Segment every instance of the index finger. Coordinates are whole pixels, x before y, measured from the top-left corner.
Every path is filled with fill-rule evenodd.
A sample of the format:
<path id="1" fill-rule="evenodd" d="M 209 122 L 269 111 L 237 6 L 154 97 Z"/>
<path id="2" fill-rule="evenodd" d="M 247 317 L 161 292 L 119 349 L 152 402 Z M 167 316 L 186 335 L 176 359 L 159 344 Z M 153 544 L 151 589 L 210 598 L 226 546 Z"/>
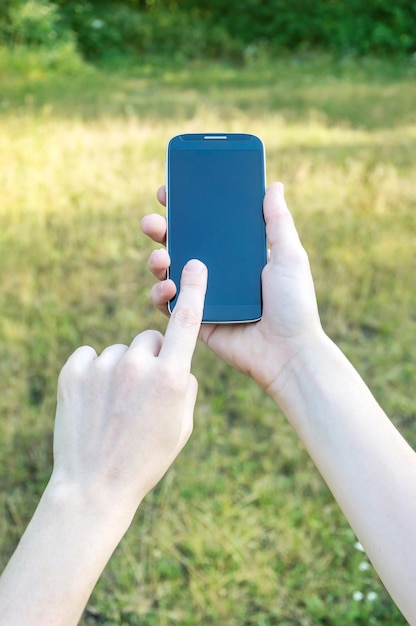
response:
<path id="1" fill-rule="evenodd" d="M 201 325 L 207 282 L 207 267 L 198 260 L 190 260 L 183 269 L 179 295 L 168 324 L 162 348 L 159 357 L 174 361 L 176 369 L 189 372 L 192 358 Z"/>

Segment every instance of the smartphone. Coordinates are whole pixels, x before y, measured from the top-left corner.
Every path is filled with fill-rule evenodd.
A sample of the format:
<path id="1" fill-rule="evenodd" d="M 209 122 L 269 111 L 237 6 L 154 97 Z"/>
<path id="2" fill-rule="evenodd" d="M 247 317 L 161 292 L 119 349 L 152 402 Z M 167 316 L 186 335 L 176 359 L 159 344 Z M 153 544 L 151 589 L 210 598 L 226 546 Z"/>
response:
<path id="1" fill-rule="evenodd" d="M 267 244 L 262 205 L 265 191 L 265 155 L 263 143 L 257 136 L 249 134 L 226 133 L 222 134 L 207 133 L 203 134 L 184 134 L 173 137 L 167 146 L 167 247 L 171 260 L 168 276 L 175 282 L 178 294 L 183 266 L 193 257 L 205 263 L 208 269 L 208 284 L 202 322 L 207 323 L 238 323 L 258 321 L 262 314 L 261 273 L 267 261 Z M 169 311 L 173 311 L 177 297 L 169 302 Z"/>

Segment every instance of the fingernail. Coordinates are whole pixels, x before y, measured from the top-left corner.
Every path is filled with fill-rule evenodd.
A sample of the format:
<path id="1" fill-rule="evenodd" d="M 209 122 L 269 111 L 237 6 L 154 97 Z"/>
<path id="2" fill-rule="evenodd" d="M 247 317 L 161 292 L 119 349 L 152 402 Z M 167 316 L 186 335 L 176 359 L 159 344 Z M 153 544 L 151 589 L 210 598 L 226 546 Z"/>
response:
<path id="1" fill-rule="evenodd" d="M 194 259 L 189 261 L 188 262 L 185 267 L 186 270 L 192 272 L 201 272 L 204 268 L 204 264 L 198 260 Z"/>

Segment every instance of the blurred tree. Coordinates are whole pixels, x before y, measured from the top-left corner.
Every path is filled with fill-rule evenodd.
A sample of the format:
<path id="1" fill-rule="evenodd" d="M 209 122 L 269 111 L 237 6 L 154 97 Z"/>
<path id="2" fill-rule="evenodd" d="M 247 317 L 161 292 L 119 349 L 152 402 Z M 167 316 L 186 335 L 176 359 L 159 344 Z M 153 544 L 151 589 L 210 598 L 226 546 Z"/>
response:
<path id="1" fill-rule="evenodd" d="M 16 16 L 32 15 L 53 17 L 55 32 L 62 23 L 75 34 L 81 52 L 90 59 L 117 54 L 137 54 L 179 55 L 185 58 L 200 56 L 243 56 L 248 47 L 259 46 L 272 52 L 284 50 L 293 52 L 302 49 L 323 49 L 339 54 L 407 54 L 416 53 L 416 2 L 412 0 L 373 0 L 366 2 L 359 0 L 292 0 L 267 0 L 247 0 L 243 3 L 226 0 L 28 0 L 3 0 L 0 9 L 0 36 L 4 41 L 18 38 L 15 31 L 23 28 L 23 16 L 19 23 Z M 26 29 L 26 42 L 30 39 L 30 29 Z"/>

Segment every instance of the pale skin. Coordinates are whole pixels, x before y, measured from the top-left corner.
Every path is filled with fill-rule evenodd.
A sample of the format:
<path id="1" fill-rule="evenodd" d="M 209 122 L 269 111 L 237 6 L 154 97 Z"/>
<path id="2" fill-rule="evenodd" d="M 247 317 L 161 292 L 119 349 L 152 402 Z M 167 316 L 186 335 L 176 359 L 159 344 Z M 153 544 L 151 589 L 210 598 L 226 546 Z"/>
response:
<path id="1" fill-rule="evenodd" d="M 225 361 L 253 378 L 283 409 L 335 496 L 394 600 L 412 625 L 416 623 L 416 455 L 393 426 L 351 364 L 325 334 L 320 323 L 309 263 L 284 199 L 282 184 L 272 184 L 265 196 L 264 211 L 271 254 L 262 278 L 264 310 L 260 323 L 230 326 L 200 325 L 208 270 L 196 260 L 187 265 L 183 274 L 179 298 L 164 337 L 153 330 L 139 334 L 129 346 L 111 345 L 99 357 L 91 347 L 80 348 L 69 358 L 60 375 L 54 438 L 54 464 L 51 478 L 27 530 L 0 580 L 0 626 L 67 626 L 76 624 L 97 580 L 148 491 L 161 479 L 190 436 L 198 383 L 190 372 L 192 355 L 198 336 Z M 175 294 L 175 286 L 165 278 L 170 258 L 162 248 L 151 255 L 148 266 L 160 281 L 152 289 L 152 298 L 156 306 L 167 313 L 167 302 Z M 157 242 L 164 243 L 166 232 L 165 218 L 154 214 L 143 219 L 143 231 Z M 166 192 L 161 187 L 157 196 L 163 204 Z"/>
<path id="2" fill-rule="evenodd" d="M 163 476 L 190 436 L 198 383 L 190 371 L 191 361 L 200 326 L 208 271 L 199 261 L 192 261 L 184 270 L 178 304 L 170 320 L 164 337 L 156 331 L 146 331 L 137 336 L 129 346 L 115 345 L 106 348 L 99 357 L 91 347 L 80 347 L 68 360 L 60 375 L 54 437 L 54 465 L 50 481 L 27 529 L 0 580 L 0 626 L 71 626 L 77 624 L 90 594 L 109 558 L 129 526 L 142 499 Z"/>
<path id="3" fill-rule="evenodd" d="M 264 203 L 264 214 L 271 251 L 269 261 L 263 273 L 262 284 L 264 311 L 260 322 L 241 326 L 202 325 L 200 338 L 217 354 L 235 368 L 252 377 L 278 404 L 297 433 L 335 497 L 363 546 L 387 589 L 411 625 L 416 623 L 416 462 L 416 455 L 388 418 L 354 368 L 321 328 L 309 263 L 284 198 L 283 184 L 275 183 L 267 191 Z M 154 305 L 166 313 L 168 300 L 175 294 L 175 285 L 165 277 L 170 260 L 166 250 L 160 249 L 153 252 L 149 260 L 149 268 L 160 281 L 151 289 Z M 166 221 L 161 215 L 153 214 L 143 218 L 142 230 L 155 241 L 164 244 L 166 235 Z M 158 190 L 158 201 L 165 204 L 165 187 Z"/>

